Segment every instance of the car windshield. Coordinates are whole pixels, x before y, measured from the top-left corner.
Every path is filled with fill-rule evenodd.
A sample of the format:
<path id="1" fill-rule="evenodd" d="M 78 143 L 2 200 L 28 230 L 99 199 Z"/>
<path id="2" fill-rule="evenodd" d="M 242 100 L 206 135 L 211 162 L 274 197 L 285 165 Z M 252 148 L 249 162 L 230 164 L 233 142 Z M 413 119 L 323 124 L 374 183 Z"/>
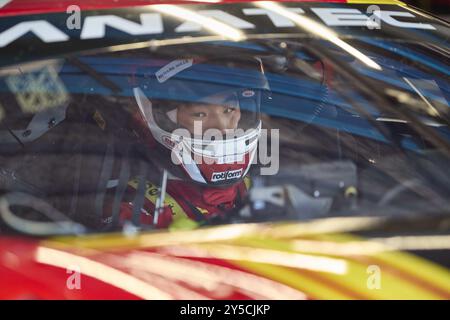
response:
<path id="1" fill-rule="evenodd" d="M 323 37 L 310 33 L 270 34 L 262 31 L 238 40 L 209 39 L 143 43 L 53 56 L 9 65 L 3 62 L 0 71 L 0 233 L 16 232 L 39 235 L 94 231 L 115 231 L 131 225 L 141 230 L 163 228 L 189 228 L 193 226 L 179 217 L 178 209 L 195 222 L 195 227 L 242 222 L 297 221 L 339 216 L 364 216 L 403 217 L 447 214 L 449 206 L 450 173 L 448 169 L 450 145 L 449 116 L 450 91 L 449 48 L 443 35 L 449 33 L 449 27 L 436 22 L 434 30 L 383 29 L 375 36 L 356 28 L 341 38 Z M 208 128 L 221 129 L 219 138 L 204 137 Z M 171 222 L 163 224 L 165 208 L 170 208 Z M 190 159 L 173 156 L 186 151 Z M 199 163 L 204 157 L 214 158 L 213 162 Z M 244 165 L 234 166 L 238 159 Z M 203 126 L 196 132 L 196 124 Z M 173 134 L 177 129 L 185 133 Z"/>

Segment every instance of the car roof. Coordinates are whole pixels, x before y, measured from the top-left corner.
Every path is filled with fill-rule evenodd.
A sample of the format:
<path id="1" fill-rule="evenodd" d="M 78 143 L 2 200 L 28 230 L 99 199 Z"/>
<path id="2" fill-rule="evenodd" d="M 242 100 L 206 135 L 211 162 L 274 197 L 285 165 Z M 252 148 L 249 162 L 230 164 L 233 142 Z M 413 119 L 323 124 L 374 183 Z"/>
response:
<path id="1" fill-rule="evenodd" d="M 255 0 L 42 0 L 38 1 L 34 0 L 0 0 L 0 17 L 37 14 L 56 12 L 65 12 L 70 6 L 74 5 L 78 6 L 81 10 L 93 10 L 119 8 L 159 4 L 164 4 L 215 3 L 253 2 Z M 320 0 L 316 1 L 312 0 L 282 0 L 284 1 L 277 0 L 274 2 L 306 2 L 329 3 L 343 3 L 386 4 L 395 4 L 404 5 L 403 2 L 396 0 Z"/>

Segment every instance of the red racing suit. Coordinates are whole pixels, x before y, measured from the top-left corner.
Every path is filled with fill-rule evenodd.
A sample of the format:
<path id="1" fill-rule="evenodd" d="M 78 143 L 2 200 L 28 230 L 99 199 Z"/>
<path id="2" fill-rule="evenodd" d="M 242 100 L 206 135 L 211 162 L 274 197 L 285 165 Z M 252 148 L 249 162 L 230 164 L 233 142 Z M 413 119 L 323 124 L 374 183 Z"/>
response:
<path id="1" fill-rule="evenodd" d="M 224 188 L 213 188 L 199 185 L 180 180 L 167 180 L 166 192 L 162 209 L 159 213 L 156 226 L 158 228 L 185 229 L 194 228 L 213 216 L 226 214 L 226 211 L 234 208 L 240 201 L 246 197 L 250 184 L 250 179 L 246 176 L 243 181 L 237 184 Z M 146 225 L 150 225 L 154 224 L 154 213 L 157 200 L 159 196 L 159 190 L 158 186 L 147 180 L 144 201 L 140 214 L 140 223 Z M 119 217 L 119 224 L 121 225 L 128 220 L 132 220 L 134 208 L 133 201 L 137 193 L 138 184 L 138 180 L 129 180 L 124 199 L 120 204 Z M 107 205 L 103 219 L 104 224 L 111 222 L 111 205 Z"/>

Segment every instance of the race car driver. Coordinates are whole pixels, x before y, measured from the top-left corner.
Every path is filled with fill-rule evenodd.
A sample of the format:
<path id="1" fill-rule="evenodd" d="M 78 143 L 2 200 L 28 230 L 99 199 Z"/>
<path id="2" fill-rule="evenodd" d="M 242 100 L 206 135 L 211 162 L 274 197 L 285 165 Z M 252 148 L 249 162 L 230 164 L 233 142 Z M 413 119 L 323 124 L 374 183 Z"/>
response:
<path id="1" fill-rule="evenodd" d="M 120 205 L 120 225 L 139 214 L 138 223 L 163 228 L 193 228 L 238 206 L 245 197 L 251 181 L 246 176 L 255 156 L 261 129 L 260 109 L 261 99 L 269 89 L 261 61 L 253 57 L 201 59 L 200 57 L 170 60 L 157 60 L 147 61 L 135 69 L 133 79 L 133 94 L 137 108 L 133 116 L 133 130 L 137 131 L 151 161 L 162 178 L 158 181 L 152 181 L 146 178 L 144 202 L 139 211 L 134 200 L 139 189 L 139 179 L 129 180 L 126 195 Z M 107 211 L 102 221 L 106 224 L 111 223 L 111 213 Z"/>

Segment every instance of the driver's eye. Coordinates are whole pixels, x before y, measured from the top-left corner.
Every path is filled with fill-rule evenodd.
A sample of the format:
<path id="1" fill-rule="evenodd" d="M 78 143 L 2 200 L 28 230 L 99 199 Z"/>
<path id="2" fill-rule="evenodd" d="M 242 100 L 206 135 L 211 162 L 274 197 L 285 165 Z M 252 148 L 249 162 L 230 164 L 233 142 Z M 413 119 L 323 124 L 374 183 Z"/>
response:
<path id="1" fill-rule="evenodd" d="M 203 118 L 206 117 L 206 113 L 204 112 L 194 112 L 196 113 L 192 113 L 191 116 L 199 118 Z"/>
<path id="2" fill-rule="evenodd" d="M 224 112 L 225 114 L 230 113 L 236 110 L 234 109 L 236 108 L 230 107 L 226 107 L 224 110 Z"/>

